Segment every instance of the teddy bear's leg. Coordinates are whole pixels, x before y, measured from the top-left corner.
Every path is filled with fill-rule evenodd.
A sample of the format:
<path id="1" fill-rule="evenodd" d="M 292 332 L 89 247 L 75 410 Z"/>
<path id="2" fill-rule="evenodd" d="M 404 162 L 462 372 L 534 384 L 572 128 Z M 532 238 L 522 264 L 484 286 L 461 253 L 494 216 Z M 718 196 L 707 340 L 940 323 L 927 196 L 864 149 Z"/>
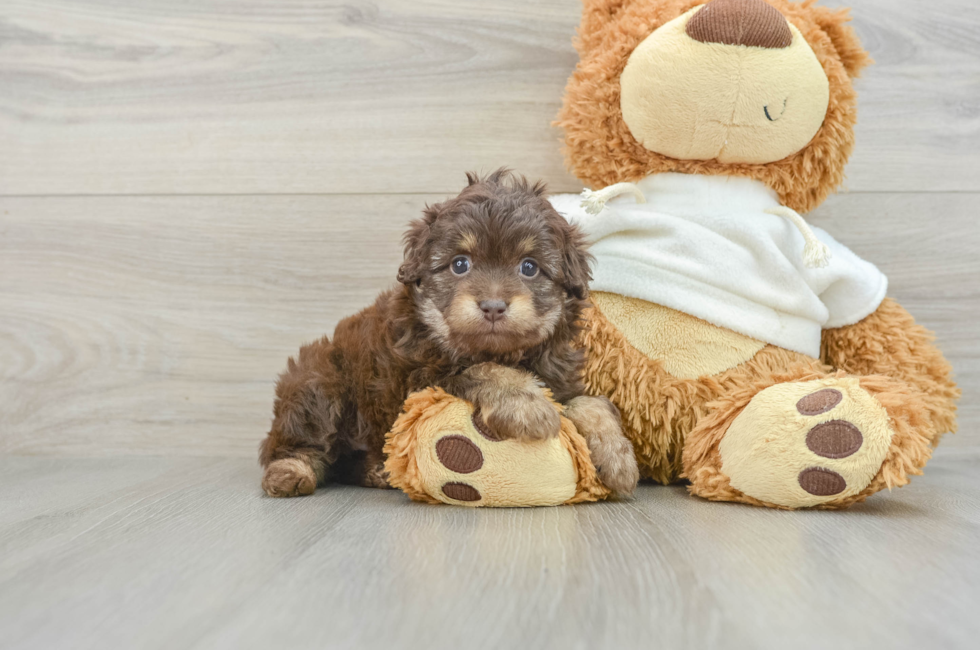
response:
<path id="1" fill-rule="evenodd" d="M 822 360 L 832 367 L 857 375 L 883 375 L 903 381 L 922 395 L 928 421 L 924 431 L 935 445 L 944 433 L 956 431 L 956 401 L 961 393 L 952 379 L 951 366 L 933 342 L 934 336 L 914 319 L 902 306 L 892 299 L 885 299 L 875 312 L 855 324 L 839 328 L 824 330 L 822 338 Z"/>
<path id="2" fill-rule="evenodd" d="M 842 372 L 814 378 L 813 367 L 801 368 L 799 378 L 773 377 L 739 389 L 711 404 L 712 410 L 688 436 L 684 452 L 684 473 L 691 481 L 690 492 L 704 498 L 791 509 L 808 507 L 841 508 L 862 500 L 877 491 L 906 484 L 911 474 L 920 474 L 931 453 L 921 395 L 901 381 L 882 376 L 849 377 Z"/>

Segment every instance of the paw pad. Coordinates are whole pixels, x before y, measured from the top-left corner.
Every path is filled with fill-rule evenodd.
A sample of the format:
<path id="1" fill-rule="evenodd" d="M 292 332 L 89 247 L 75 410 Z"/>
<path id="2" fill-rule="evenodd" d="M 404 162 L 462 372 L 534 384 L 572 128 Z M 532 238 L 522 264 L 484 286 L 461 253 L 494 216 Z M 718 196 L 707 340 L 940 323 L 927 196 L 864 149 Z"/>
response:
<path id="1" fill-rule="evenodd" d="M 464 474 L 472 473 L 482 467 L 484 461 L 483 454 L 477 446 L 464 436 L 458 435 L 450 435 L 439 439 L 436 444 L 436 453 L 439 460 L 445 467 L 454 472 Z"/>
<path id="2" fill-rule="evenodd" d="M 801 488 L 811 495 L 818 496 L 830 496 L 838 494 L 844 491 L 847 488 L 845 479 L 838 473 L 828 469 L 817 467 L 814 467 L 803 470 L 798 476 L 798 482 Z"/>
<path id="3" fill-rule="evenodd" d="M 442 492 L 451 499 L 464 502 L 472 502 L 479 501 L 482 497 L 479 491 L 475 488 L 465 483 L 457 482 L 451 482 L 442 485 Z"/>
<path id="4" fill-rule="evenodd" d="M 857 452 L 863 444 L 863 437 L 859 429 L 850 422 L 843 420 L 832 420 L 814 426 L 806 436 L 806 446 L 814 453 L 825 458 L 838 459 L 847 457 Z"/>
<path id="5" fill-rule="evenodd" d="M 802 398 L 796 404 L 796 409 L 800 414 L 808 416 L 818 415 L 829 411 L 836 407 L 842 400 L 843 396 L 841 392 L 835 389 L 829 388 L 817 391 Z"/>

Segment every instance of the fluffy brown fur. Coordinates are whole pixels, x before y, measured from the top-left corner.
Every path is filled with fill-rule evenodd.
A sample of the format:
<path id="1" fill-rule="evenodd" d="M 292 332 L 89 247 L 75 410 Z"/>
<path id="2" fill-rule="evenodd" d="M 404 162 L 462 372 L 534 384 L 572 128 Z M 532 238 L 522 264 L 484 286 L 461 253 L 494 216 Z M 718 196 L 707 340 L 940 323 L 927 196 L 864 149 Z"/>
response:
<path id="1" fill-rule="evenodd" d="M 849 26 L 847 10 L 834 11 L 814 4 L 814 0 L 799 3 L 786 0 L 769 0 L 804 36 L 823 67 L 830 83 L 830 101 L 823 125 L 804 149 L 782 160 L 766 164 L 726 164 L 716 161 L 676 160 L 648 150 L 635 140 L 621 115 L 619 79 L 631 53 L 653 30 L 705 1 L 701 0 L 660 0 L 656 2 L 625 0 L 586 0 L 577 45 L 580 61 L 566 88 L 563 105 L 555 124 L 565 129 L 565 153 L 568 166 L 584 182 L 597 189 L 623 181 L 636 181 L 653 173 L 670 172 L 744 176 L 760 180 L 775 190 L 783 204 L 803 213 L 813 209 L 842 183 L 845 165 L 853 147 L 856 116 L 856 95 L 851 80 L 872 61 Z"/>
<path id="2" fill-rule="evenodd" d="M 260 461 L 266 469 L 263 487 L 272 497 L 306 494 L 328 479 L 377 486 L 386 485 L 382 468 L 384 436 L 398 416 L 409 393 L 436 386 L 475 403 L 494 432 L 501 437 L 530 438 L 558 434 L 559 420 L 554 408 L 541 394 L 536 382 L 541 381 L 561 403 L 583 394 L 580 376 L 584 356 L 575 343 L 590 278 L 589 258 L 583 236 L 557 213 L 544 196 L 544 186 L 530 184 L 501 170 L 484 179 L 468 174 L 469 184 L 457 197 L 427 208 L 406 235 L 405 259 L 397 275 L 402 286 L 382 293 L 372 306 L 338 324 L 332 341 L 326 337 L 301 349 L 296 360 L 291 358 L 277 385 L 273 425 L 261 448 Z M 526 260 L 535 261 L 537 273 L 520 274 Z"/>
<path id="3" fill-rule="evenodd" d="M 658 360 L 651 359 L 632 346 L 620 331 L 595 307 L 590 307 L 587 317 L 588 326 L 582 333 L 583 344 L 589 352 L 584 375 L 588 393 L 607 395 L 623 414 L 624 431 L 631 440 L 642 476 L 663 483 L 669 483 L 679 478 L 683 470 L 682 454 L 689 435 L 711 411 L 710 405 L 739 390 L 742 386 L 755 384 L 791 367 L 807 370 L 814 378 L 825 375 L 830 369 L 818 361 L 797 353 L 767 345 L 750 361 L 716 375 L 693 379 L 676 378 L 669 374 Z"/>
<path id="4" fill-rule="evenodd" d="M 854 375 L 883 375 L 901 380 L 921 395 L 923 412 L 922 431 L 935 447 L 943 433 L 957 431 L 956 404 L 961 392 L 952 379 L 952 368 L 934 342 L 935 337 L 930 331 L 915 322 L 914 318 L 896 301 L 886 298 L 875 312 L 856 324 L 824 331 L 822 335 L 821 358 L 826 364 Z"/>

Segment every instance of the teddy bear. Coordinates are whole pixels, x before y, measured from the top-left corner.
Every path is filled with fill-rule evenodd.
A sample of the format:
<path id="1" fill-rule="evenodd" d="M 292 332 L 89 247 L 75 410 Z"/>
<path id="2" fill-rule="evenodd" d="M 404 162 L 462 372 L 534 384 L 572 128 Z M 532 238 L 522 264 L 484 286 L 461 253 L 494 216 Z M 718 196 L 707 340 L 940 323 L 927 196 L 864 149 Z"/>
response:
<path id="1" fill-rule="evenodd" d="M 557 210 L 588 233 L 596 261 L 583 344 L 587 351 L 586 384 L 591 393 L 607 396 L 618 407 L 644 477 L 663 483 L 687 479 L 690 493 L 707 499 L 786 509 L 847 507 L 883 489 L 906 485 L 911 475 L 920 474 L 941 436 L 956 429 L 957 387 L 932 335 L 887 293 L 887 278 L 875 267 L 802 218 L 841 185 L 854 141 L 856 95 L 852 80 L 872 61 L 849 24 L 848 10 L 830 10 L 810 0 L 585 0 L 577 42 L 580 60 L 568 84 L 556 125 L 564 130 L 566 164 L 591 191 L 552 197 Z"/>

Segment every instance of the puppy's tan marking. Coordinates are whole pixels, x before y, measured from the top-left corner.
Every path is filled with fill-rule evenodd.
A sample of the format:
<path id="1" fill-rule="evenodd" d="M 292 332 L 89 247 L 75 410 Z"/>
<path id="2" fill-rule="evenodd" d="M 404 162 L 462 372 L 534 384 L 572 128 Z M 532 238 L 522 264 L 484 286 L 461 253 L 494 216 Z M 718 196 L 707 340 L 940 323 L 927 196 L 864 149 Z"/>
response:
<path id="1" fill-rule="evenodd" d="M 426 298 L 421 301 L 419 312 L 419 319 L 428 326 L 435 336 L 444 346 L 449 344 L 451 332 L 449 325 L 441 312 L 440 312 L 431 299 Z"/>
<path id="2" fill-rule="evenodd" d="M 461 237 L 458 246 L 459 250 L 466 253 L 473 253 L 478 247 L 478 242 L 476 236 L 471 232 L 464 232 Z"/>
<path id="3" fill-rule="evenodd" d="M 526 255 L 534 251 L 537 245 L 537 239 L 532 235 L 527 237 L 526 237 L 520 242 L 519 246 L 519 250 L 522 255 Z"/>

